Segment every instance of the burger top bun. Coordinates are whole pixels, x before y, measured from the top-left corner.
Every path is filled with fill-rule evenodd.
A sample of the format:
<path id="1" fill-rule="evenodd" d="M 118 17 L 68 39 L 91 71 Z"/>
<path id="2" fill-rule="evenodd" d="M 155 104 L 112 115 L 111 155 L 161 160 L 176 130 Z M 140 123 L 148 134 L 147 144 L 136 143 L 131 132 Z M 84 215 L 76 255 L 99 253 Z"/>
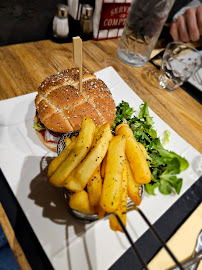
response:
<path id="1" fill-rule="evenodd" d="M 45 127 L 52 131 L 62 133 L 66 133 L 73 130 L 79 130 L 81 125 L 82 119 L 85 115 L 90 118 L 98 125 L 105 123 L 113 124 L 115 117 L 115 104 L 110 91 L 103 81 L 97 78 L 94 74 L 90 73 L 87 69 L 83 69 L 82 84 L 82 91 L 79 90 L 79 69 L 74 68 L 63 71 L 55 75 L 50 76 L 43 81 L 39 87 L 35 102 L 38 117 Z"/>

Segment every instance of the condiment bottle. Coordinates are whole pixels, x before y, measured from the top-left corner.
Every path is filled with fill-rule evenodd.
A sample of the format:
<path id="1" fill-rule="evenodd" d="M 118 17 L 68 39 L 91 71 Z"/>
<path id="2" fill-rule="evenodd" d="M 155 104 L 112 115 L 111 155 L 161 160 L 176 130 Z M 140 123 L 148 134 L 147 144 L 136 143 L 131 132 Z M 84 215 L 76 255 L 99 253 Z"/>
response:
<path id="1" fill-rule="evenodd" d="M 63 4 L 60 4 L 56 7 L 58 8 L 57 13 L 54 18 L 53 21 L 53 34 L 54 38 L 55 38 L 61 41 L 61 40 L 65 40 L 68 38 L 69 32 L 68 12 L 68 6 Z"/>
<path id="2" fill-rule="evenodd" d="M 83 39 L 87 39 L 91 38 L 93 30 L 93 7 L 92 7 L 88 4 L 84 4 L 82 7 L 81 15 L 80 20 L 80 26 L 81 34 Z"/>

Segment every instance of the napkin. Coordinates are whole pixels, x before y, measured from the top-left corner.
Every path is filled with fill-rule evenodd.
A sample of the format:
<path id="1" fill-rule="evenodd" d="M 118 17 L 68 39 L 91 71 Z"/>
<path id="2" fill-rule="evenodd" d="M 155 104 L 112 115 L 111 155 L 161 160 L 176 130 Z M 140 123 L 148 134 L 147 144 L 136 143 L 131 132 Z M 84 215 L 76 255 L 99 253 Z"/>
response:
<path id="1" fill-rule="evenodd" d="M 150 60 L 151 60 L 157 56 L 159 54 L 165 50 L 165 48 L 159 48 L 157 49 L 153 49 L 150 56 Z"/>
<path id="2" fill-rule="evenodd" d="M 68 0 L 69 13 L 73 18 L 75 20 L 79 20 L 80 18 L 81 5 L 79 0 Z"/>
<path id="3" fill-rule="evenodd" d="M 182 262 L 192 257 L 194 253 L 196 244 L 197 238 L 202 228 L 202 202 L 196 209 L 171 238 L 167 243 L 168 246 L 179 261 Z M 163 247 L 151 261 L 148 265 L 149 270 L 157 270 L 168 269 L 172 267 L 175 265 L 172 259 L 169 255 Z M 202 261 L 201 261 L 197 269 L 202 270 Z"/>

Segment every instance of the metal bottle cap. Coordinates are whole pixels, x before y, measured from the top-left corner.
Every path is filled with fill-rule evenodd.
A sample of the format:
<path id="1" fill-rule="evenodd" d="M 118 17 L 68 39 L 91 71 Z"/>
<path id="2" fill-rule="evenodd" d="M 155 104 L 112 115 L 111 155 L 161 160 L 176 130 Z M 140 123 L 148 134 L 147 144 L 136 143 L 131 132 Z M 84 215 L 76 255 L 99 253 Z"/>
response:
<path id="1" fill-rule="evenodd" d="M 88 4 L 84 4 L 82 7 L 82 15 L 86 16 L 91 17 L 93 13 L 93 8 Z"/>
<path id="2" fill-rule="evenodd" d="M 68 6 L 63 4 L 60 4 L 57 6 L 58 10 L 58 16 L 61 18 L 66 18 L 68 14 Z"/>

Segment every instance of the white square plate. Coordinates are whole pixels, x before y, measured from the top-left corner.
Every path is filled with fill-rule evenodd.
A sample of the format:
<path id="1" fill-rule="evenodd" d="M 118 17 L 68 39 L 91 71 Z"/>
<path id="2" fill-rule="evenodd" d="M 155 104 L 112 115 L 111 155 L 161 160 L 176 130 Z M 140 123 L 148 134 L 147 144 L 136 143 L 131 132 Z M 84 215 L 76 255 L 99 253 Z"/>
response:
<path id="1" fill-rule="evenodd" d="M 37 237 L 53 266 L 56 270 L 67 269 L 76 270 L 80 269 L 85 270 L 101 270 L 108 269 L 130 246 L 124 234 L 110 230 L 108 220 L 86 225 L 80 223 L 71 216 L 68 212 L 61 190 L 50 185 L 47 179 L 47 162 L 54 154 L 44 147 L 37 137 L 33 128 L 33 120 L 35 113 L 35 106 L 34 101 L 36 93 L 30 94 L 6 100 L 0 101 L 0 166 L 13 192 L 21 206 Z M 178 154 L 183 156 L 188 160 L 190 165 L 188 169 L 180 175 L 183 179 L 183 184 L 180 195 L 174 195 L 164 196 L 157 192 L 156 196 L 145 195 L 140 207 L 152 224 L 162 216 L 199 177 L 198 171 L 194 168 L 195 161 L 200 157 L 200 153 L 185 141 L 158 116 L 151 109 L 149 114 L 153 117 L 158 136 L 162 136 L 163 132 L 168 129 L 171 133 L 171 137 L 167 148 L 174 151 Z M 117 106 L 123 100 L 129 103 L 138 113 L 139 107 L 143 102 L 129 87 L 116 72 L 111 66 L 96 73 L 96 76 L 101 79 L 107 84 L 111 91 Z M 133 240 L 136 241 L 148 228 L 137 212 L 134 211 L 127 214 L 127 228 Z"/>

